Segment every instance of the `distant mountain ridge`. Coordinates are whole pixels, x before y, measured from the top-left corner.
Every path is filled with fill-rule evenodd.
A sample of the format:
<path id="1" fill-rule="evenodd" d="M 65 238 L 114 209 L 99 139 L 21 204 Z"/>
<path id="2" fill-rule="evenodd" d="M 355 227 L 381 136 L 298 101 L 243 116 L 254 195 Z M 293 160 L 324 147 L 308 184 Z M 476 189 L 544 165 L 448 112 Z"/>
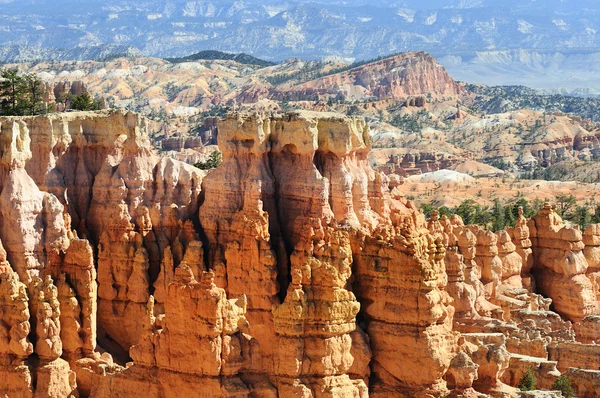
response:
<path id="1" fill-rule="evenodd" d="M 46 61 L 66 61 L 71 60 L 75 61 L 92 60 L 106 60 L 121 57 L 143 57 L 146 55 L 135 47 L 126 45 L 102 44 L 102 45 L 79 47 L 69 49 L 47 48 L 36 46 L 0 45 L 0 63 L 16 63 Z"/>
<path id="2" fill-rule="evenodd" d="M 232 0 L 105 0 L 75 1 L 21 0 L 3 4 L 0 10 L 1 31 L 0 44 L 27 45 L 60 48 L 72 48 L 89 45 L 114 44 L 135 46 L 149 55 L 163 57 L 183 56 L 204 48 L 233 52 L 243 52 L 267 60 L 282 60 L 296 56 L 312 59 L 338 55 L 351 61 L 371 58 L 392 53 L 410 51 L 427 51 L 437 56 L 454 52 L 504 51 L 514 49 L 600 49 L 600 36 L 597 32 L 600 21 L 598 1 L 590 0 L 559 1 L 509 0 L 392 1 L 336 0 L 261 0 L 236 1 Z"/>
<path id="3" fill-rule="evenodd" d="M 455 79 L 472 83 L 480 83 L 492 86 L 501 85 L 523 85 L 533 88 L 565 94 L 587 96 L 596 94 L 600 92 L 600 50 L 575 50 L 563 49 L 550 51 L 534 50 L 484 51 L 468 56 L 454 54 L 438 57 L 439 62 L 443 64 Z"/>
<path id="4" fill-rule="evenodd" d="M 591 62 L 600 51 L 600 6 L 597 0 L 433 0 L 425 2 L 418 0 L 254 0 L 89 0 L 85 2 L 70 0 L 58 2 L 51 0 L 4 0 L 0 9 L 0 45 L 72 49 L 105 45 L 132 46 L 151 56 L 165 58 L 183 58 L 204 48 L 231 53 L 243 53 L 262 60 L 278 62 L 295 57 L 307 60 L 339 59 L 349 63 L 400 52 L 425 51 L 437 57 L 455 79 L 492 85 L 507 84 L 529 84 L 541 89 L 563 89 L 575 93 L 588 88 L 600 92 L 600 69 Z M 83 59 L 83 55 L 50 50 L 33 58 L 66 59 L 67 55 L 75 59 Z M 26 53 L 1 59 L 22 61 L 33 59 Z"/>
<path id="5" fill-rule="evenodd" d="M 241 64 L 256 65 L 264 67 L 276 65 L 275 62 L 266 61 L 244 53 L 235 54 L 212 50 L 206 50 L 191 55 L 179 58 L 166 58 L 166 60 L 172 63 L 177 63 L 201 60 L 228 60 L 235 61 Z"/>
<path id="6" fill-rule="evenodd" d="M 551 113 L 556 112 L 577 115 L 584 119 L 590 119 L 595 122 L 600 122 L 600 98 L 590 97 L 585 98 L 570 95 L 556 94 L 558 93 L 550 94 L 537 90 L 522 86 L 498 86 L 490 87 L 473 84 L 466 84 L 465 88 L 471 92 L 479 95 L 476 100 L 477 104 L 476 107 L 480 110 L 488 114 L 495 114 L 516 111 L 522 109 L 529 109 Z"/>

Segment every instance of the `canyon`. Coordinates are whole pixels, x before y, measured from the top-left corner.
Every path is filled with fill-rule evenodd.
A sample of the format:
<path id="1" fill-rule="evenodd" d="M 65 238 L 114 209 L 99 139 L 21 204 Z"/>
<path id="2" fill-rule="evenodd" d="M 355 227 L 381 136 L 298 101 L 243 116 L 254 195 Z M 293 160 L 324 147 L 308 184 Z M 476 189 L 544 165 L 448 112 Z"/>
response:
<path id="1" fill-rule="evenodd" d="M 599 100 L 559 96 L 542 96 L 533 90 L 505 87 L 490 87 L 456 82 L 432 56 L 422 51 L 395 55 L 352 66 L 337 62 L 308 62 L 294 59 L 275 65 L 255 65 L 220 59 L 201 59 L 179 62 L 150 58 L 123 57 L 104 61 L 81 61 L 45 62 L 9 65 L 23 72 L 36 74 L 44 83 L 46 90 L 45 100 L 51 110 L 61 111 L 69 107 L 68 96 L 87 92 L 107 107 L 139 112 L 151 120 L 149 133 L 153 146 L 163 149 L 163 154 L 193 164 L 201 160 L 213 149 L 205 147 L 215 144 L 216 126 L 207 124 L 231 111 L 282 112 L 301 110 L 336 112 L 365 117 L 373 132 L 372 165 L 379 170 L 389 170 L 401 176 L 450 168 L 474 176 L 491 176 L 504 174 L 510 178 L 517 177 L 592 182 L 600 181 L 600 172 L 593 162 L 600 153 L 600 123 L 597 119 Z"/>
<path id="2" fill-rule="evenodd" d="M 434 212 L 426 219 L 398 185 L 390 189 L 389 177 L 372 169 L 368 158 L 372 144 L 371 130 L 364 119 L 335 113 L 305 111 L 271 115 L 251 113 L 230 114 L 218 122 L 218 143 L 224 162 L 209 172 L 156 154 L 150 144 L 148 120 L 132 112 L 109 110 L 0 118 L 0 354 L 0 395 L 11 397 L 126 397 L 144 395 L 150 397 L 486 397 L 518 396 L 518 383 L 529 368 L 536 375 L 538 389 L 549 390 L 560 375 L 567 376 L 579 397 L 596 397 L 600 378 L 598 359 L 600 336 L 600 223 L 583 230 L 565 225 L 550 202 L 528 221 L 521 213 L 514 227 L 495 233 Z"/>
<path id="3" fill-rule="evenodd" d="M 326 101 L 330 98 L 349 103 L 366 100 L 392 101 L 429 93 L 437 98 L 448 97 L 454 98 L 466 91 L 448 75 L 446 70 L 431 55 L 424 52 L 410 52 L 387 57 L 353 67 L 340 62 L 311 62 L 294 59 L 275 65 L 257 65 L 219 59 L 199 59 L 182 62 L 142 57 L 121 57 L 104 61 L 49 61 L 8 65 L 31 73 L 35 73 L 51 87 L 74 84 L 85 87 L 93 95 L 102 98 L 111 105 L 146 112 L 161 110 L 181 116 L 189 116 L 209 109 L 214 106 L 275 107 L 279 101 Z"/>

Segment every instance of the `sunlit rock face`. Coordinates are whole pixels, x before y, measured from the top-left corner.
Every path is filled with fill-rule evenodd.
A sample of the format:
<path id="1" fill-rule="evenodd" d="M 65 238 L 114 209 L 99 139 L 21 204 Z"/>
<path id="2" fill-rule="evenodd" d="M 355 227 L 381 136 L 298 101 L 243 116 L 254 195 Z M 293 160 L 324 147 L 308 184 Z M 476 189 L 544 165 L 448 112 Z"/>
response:
<path id="1" fill-rule="evenodd" d="M 598 225 L 583 232 L 565 226 L 549 204 L 528 222 L 521 214 L 515 227 L 495 234 L 477 226 L 465 226 L 459 217 L 424 216 L 397 188 L 390 190 L 387 177 L 372 170 L 367 159 L 371 145 L 369 128 L 363 120 L 337 114 L 302 112 L 276 116 L 233 115 L 219 122 L 219 146 L 224 155 L 222 165 L 208 172 L 156 155 L 151 148 L 144 119 L 132 113 L 107 111 L 0 119 L 0 356 L 1 394 L 12 397 L 92 397 L 137 396 L 142 390 L 150 397 L 206 396 L 211 397 L 361 397 L 467 396 L 512 394 L 523 372 L 533 366 L 541 383 L 549 385 L 577 359 L 583 370 L 572 374 L 574 387 L 583 393 L 590 386 L 599 337 L 597 272 Z"/>
<path id="2" fill-rule="evenodd" d="M 589 267 L 584 250 L 585 246 L 581 231 L 577 228 L 572 228 L 565 225 L 560 217 L 550 205 L 546 204 L 540 212 L 529 221 L 528 225 L 531 233 L 534 262 L 533 272 L 539 292 L 552 299 L 556 311 L 568 319 L 575 322 L 582 320 L 585 316 L 599 313 L 598 299 L 594 291 L 592 283 L 586 274 Z M 588 251 L 588 258 L 592 259 L 593 254 Z"/>

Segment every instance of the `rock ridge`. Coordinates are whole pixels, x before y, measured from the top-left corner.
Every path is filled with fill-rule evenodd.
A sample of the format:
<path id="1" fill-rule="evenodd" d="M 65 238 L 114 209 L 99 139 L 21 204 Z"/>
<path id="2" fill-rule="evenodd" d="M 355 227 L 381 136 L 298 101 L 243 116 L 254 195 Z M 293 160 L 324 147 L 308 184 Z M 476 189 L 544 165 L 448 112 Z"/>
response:
<path id="1" fill-rule="evenodd" d="M 599 225 L 580 231 L 565 225 L 549 203 L 529 221 L 520 212 L 516 227 L 495 233 L 434 213 L 427 219 L 397 187 L 390 189 L 387 176 L 372 170 L 367 158 L 371 147 L 371 134 L 365 120 L 332 113 L 298 112 L 281 115 L 232 114 L 218 123 L 222 165 L 208 172 L 155 154 L 149 144 L 145 119 L 133 113 L 109 110 L 19 118 L 0 118 L 0 373 L 6 382 L 0 389 L 5 396 L 93 397 L 136 396 L 143 390 L 150 397 L 370 397 L 515 396 L 518 382 L 529 367 L 545 389 L 562 373 L 568 374 L 579 395 L 588 397 L 595 379 L 600 325 L 597 278 Z M 583 364 L 581 371 L 572 371 L 574 361 Z"/>

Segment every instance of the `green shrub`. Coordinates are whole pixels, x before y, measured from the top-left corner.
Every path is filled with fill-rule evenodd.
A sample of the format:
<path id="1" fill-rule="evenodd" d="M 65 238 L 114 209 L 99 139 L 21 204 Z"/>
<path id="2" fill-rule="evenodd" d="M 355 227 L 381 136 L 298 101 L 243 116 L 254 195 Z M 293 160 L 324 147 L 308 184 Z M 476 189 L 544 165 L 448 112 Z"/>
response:
<path id="1" fill-rule="evenodd" d="M 518 385 L 518 388 L 522 391 L 532 391 L 536 389 L 536 380 L 533 369 L 530 366 L 521 379 Z"/>
<path id="2" fill-rule="evenodd" d="M 570 381 L 567 376 L 561 375 L 556 379 L 551 388 L 553 390 L 557 390 L 561 391 L 562 395 L 567 398 L 571 398 L 575 397 L 575 394 L 570 382 Z"/>
<path id="3" fill-rule="evenodd" d="M 83 111 L 87 111 L 98 110 L 100 107 L 99 102 L 93 99 L 88 92 L 84 92 L 79 95 L 73 95 L 70 97 L 71 103 L 71 109 L 76 110 Z"/>
<path id="4" fill-rule="evenodd" d="M 218 167 L 222 161 L 222 154 L 219 150 L 215 150 L 209 155 L 208 159 L 204 162 L 199 162 L 193 165 L 196 167 L 202 170 L 208 170 L 213 169 Z"/>

